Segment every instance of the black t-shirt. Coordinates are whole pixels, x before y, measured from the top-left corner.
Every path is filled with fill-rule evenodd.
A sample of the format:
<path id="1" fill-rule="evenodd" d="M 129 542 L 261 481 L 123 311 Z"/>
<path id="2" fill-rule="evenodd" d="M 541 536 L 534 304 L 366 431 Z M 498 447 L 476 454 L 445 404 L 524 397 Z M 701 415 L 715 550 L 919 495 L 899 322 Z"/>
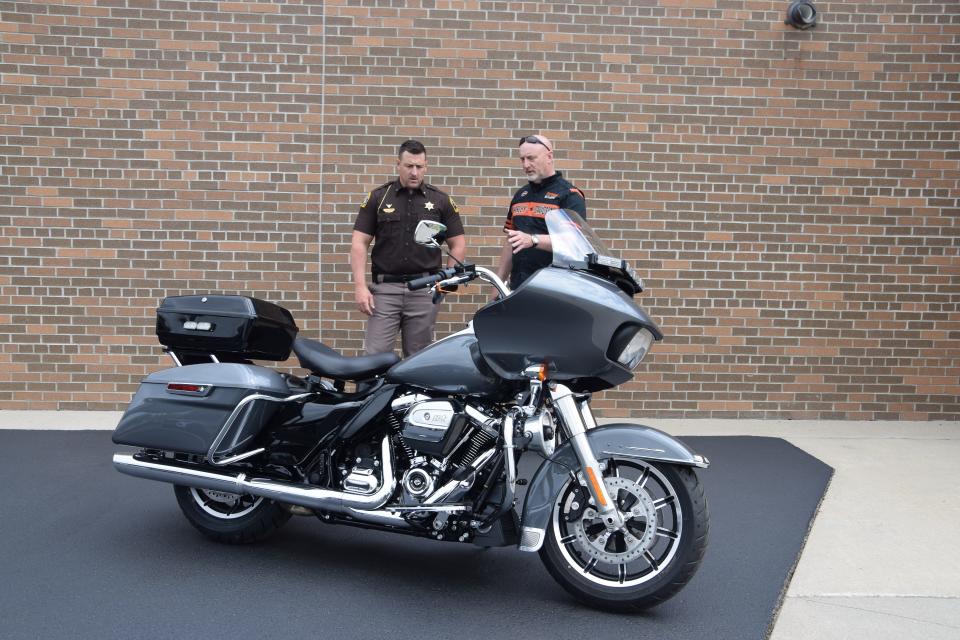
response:
<path id="1" fill-rule="evenodd" d="M 563 178 L 561 172 L 557 172 L 552 176 L 545 179 L 539 184 L 531 183 L 517 191 L 511 202 L 504 228 L 504 232 L 513 229 L 529 234 L 548 234 L 544 218 L 547 212 L 554 209 L 566 209 L 574 211 L 586 219 L 586 208 L 584 194 L 572 184 Z M 539 269 L 549 266 L 552 262 L 552 252 L 530 247 L 512 255 L 512 265 L 510 279 L 510 285 L 513 290 Z"/>
<path id="2" fill-rule="evenodd" d="M 372 269 L 373 274 L 403 275 L 424 273 L 442 268 L 442 252 L 438 249 L 425 247 L 414 242 L 414 232 L 419 220 L 427 219 L 441 222 L 447 226 L 447 238 L 463 235 L 464 231 L 458 207 L 449 196 L 433 186 L 424 183 L 420 188 L 410 189 L 401 186 L 398 179 L 372 190 L 362 204 L 353 229 L 372 236 L 375 238 L 371 253 Z"/>

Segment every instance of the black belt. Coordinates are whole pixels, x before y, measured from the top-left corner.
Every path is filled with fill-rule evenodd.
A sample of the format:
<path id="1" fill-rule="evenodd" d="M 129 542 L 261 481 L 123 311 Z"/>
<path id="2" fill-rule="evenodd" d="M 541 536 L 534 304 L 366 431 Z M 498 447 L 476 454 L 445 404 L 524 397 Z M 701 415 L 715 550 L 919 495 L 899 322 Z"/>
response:
<path id="1" fill-rule="evenodd" d="M 419 273 L 399 275 L 379 274 L 374 274 L 372 277 L 374 283 L 406 283 L 422 277 L 428 276 L 433 274 L 433 272 L 421 272 Z"/>

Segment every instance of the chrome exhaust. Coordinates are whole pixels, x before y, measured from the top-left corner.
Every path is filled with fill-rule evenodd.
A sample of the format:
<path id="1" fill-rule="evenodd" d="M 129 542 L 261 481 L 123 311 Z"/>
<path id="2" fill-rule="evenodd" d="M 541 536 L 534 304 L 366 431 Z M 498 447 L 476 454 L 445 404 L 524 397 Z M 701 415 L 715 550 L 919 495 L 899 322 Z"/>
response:
<path id="1" fill-rule="evenodd" d="M 146 479 L 197 488 L 258 496 L 289 504 L 320 510 L 357 515 L 353 510 L 379 510 L 394 493 L 396 482 L 394 475 L 392 450 L 389 437 L 385 437 L 381 444 L 381 471 L 383 480 L 376 491 L 368 495 L 334 491 L 309 485 L 264 478 L 247 478 L 245 473 L 233 474 L 204 469 L 174 460 L 159 462 L 136 459 L 133 455 L 118 453 L 113 456 L 113 462 L 116 469 L 125 474 Z"/>

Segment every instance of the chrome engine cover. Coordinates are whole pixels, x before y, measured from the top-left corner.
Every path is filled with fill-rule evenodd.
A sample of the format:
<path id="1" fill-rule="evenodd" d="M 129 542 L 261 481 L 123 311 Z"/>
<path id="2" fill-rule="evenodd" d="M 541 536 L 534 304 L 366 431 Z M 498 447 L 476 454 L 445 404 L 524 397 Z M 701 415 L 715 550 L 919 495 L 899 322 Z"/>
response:
<path id="1" fill-rule="evenodd" d="M 414 404 L 407 413 L 404 423 L 402 432 L 404 439 L 415 442 L 438 443 L 442 441 L 457 414 L 456 409 L 451 402 L 444 400 L 431 400 Z"/>

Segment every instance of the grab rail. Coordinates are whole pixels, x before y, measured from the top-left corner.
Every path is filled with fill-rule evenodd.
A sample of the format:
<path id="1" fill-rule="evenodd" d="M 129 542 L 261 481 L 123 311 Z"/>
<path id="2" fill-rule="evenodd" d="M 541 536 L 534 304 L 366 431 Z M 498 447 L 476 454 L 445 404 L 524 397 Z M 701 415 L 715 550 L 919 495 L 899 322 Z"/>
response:
<path id="1" fill-rule="evenodd" d="M 311 392 L 289 396 L 285 398 L 279 398 L 263 394 L 254 394 L 244 397 L 237 405 L 224 424 L 208 451 L 206 458 L 207 462 L 214 466 L 224 466 L 253 456 L 266 451 L 263 447 L 218 460 L 215 454 L 237 417 L 247 405 L 257 400 L 263 400 L 283 403 L 301 400 L 317 394 Z"/>

